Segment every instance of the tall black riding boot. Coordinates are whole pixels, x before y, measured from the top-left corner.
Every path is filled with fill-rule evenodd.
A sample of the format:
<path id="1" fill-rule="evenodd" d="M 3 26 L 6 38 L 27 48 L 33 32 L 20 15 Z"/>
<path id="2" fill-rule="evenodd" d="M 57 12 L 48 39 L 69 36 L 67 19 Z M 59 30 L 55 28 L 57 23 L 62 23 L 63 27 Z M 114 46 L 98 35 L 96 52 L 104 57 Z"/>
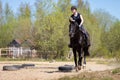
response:
<path id="1" fill-rule="evenodd" d="M 70 48 L 74 47 L 72 45 L 72 39 L 70 37 L 70 44 L 68 44 L 68 47 Z"/>
<path id="2" fill-rule="evenodd" d="M 88 46 L 92 45 L 90 43 L 89 36 L 87 34 L 83 34 L 85 35 L 85 42 L 87 46 Z"/>

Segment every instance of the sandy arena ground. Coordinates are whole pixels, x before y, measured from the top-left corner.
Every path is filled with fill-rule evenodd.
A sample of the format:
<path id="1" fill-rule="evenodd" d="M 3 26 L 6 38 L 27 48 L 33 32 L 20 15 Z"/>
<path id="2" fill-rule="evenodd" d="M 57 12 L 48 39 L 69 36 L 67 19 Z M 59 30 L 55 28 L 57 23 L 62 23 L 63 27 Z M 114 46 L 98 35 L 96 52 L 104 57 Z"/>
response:
<path id="1" fill-rule="evenodd" d="M 86 69 L 83 70 L 83 68 L 81 71 L 77 72 L 74 70 L 71 72 L 60 72 L 58 71 L 58 67 L 61 66 L 68 64 L 69 65 L 74 65 L 74 63 L 72 62 L 55 62 L 51 63 L 47 62 L 35 62 L 21 61 L 23 62 L 17 61 L 8 61 L 6 62 L 0 62 L 0 80 L 57 80 L 59 78 L 66 76 L 73 76 L 79 74 L 84 71 L 102 71 L 116 68 L 116 66 L 115 65 L 99 64 L 95 63 L 97 62 L 88 62 L 87 65 Z M 8 65 L 12 65 L 23 64 L 26 63 L 31 63 L 36 65 L 35 68 L 29 69 L 21 69 L 17 71 L 4 71 L 2 70 L 3 66 Z"/>

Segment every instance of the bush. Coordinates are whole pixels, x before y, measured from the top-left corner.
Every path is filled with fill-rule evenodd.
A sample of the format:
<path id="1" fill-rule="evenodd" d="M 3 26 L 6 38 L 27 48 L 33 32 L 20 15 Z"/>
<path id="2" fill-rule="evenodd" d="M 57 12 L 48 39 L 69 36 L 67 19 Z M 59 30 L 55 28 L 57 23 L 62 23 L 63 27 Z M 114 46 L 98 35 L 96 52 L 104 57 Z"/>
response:
<path id="1" fill-rule="evenodd" d="M 94 52 L 91 56 L 94 57 L 110 57 L 111 55 L 109 51 L 104 47 L 101 47 L 99 48 L 95 51 Z"/>
<path id="2" fill-rule="evenodd" d="M 115 69 L 111 72 L 114 74 L 120 73 L 120 68 L 116 68 L 118 69 Z"/>
<path id="3" fill-rule="evenodd" d="M 119 50 L 114 53 L 114 54 L 117 61 L 120 62 L 120 50 Z"/>

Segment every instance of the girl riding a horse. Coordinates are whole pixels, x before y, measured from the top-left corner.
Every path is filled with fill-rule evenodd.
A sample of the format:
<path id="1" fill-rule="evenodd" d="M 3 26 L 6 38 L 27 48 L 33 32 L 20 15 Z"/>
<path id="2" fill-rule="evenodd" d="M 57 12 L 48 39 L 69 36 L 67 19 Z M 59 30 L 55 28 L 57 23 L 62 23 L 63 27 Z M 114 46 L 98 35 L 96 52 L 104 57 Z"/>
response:
<path id="1" fill-rule="evenodd" d="M 83 33 L 84 37 L 84 39 L 86 43 L 87 46 L 90 46 L 89 34 L 87 32 L 84 28 L 83 25 L 84 20 L 81 14 L 77 12 L 77 9 L 74 5 L 73 7 L 72 5 L 71 10 L 73 14 L 71 16 L 69 20 L 71 22 L 76 22 L 78 24 L 79 28 L 79 30 Z M 71 38 L 70 40 L 70 44 L 68 45 L 70 48 L 74 47 L 72 45 Z"/>
<path id="2" fill-rule="evenodd" d="M 89 49 L 90 43 L 89 36 L 86 30 L 84 29 L 83 24 L 84 21 L 82 15 L 81 14 L 77 12 L 77 8 L 74 6 L 73 7 L 72 5 L 71 10 L 73 14 L 71 16 L 69 22 L 70 20 L 69 30 L 70 42 L 69 47 L 72 48 L 74 56 L 74 59 L 76 71 L 81 70 L 82 63 L 82 59 L 84 56 L 84 63 L 86 66 L 86 56 L 89 56 Z M 83 53 L 84 51 L 84 55 Z M 77 59 L 78 56 L 78 60 Z M 77 54 L 78 52 L 78 55 Z"/>

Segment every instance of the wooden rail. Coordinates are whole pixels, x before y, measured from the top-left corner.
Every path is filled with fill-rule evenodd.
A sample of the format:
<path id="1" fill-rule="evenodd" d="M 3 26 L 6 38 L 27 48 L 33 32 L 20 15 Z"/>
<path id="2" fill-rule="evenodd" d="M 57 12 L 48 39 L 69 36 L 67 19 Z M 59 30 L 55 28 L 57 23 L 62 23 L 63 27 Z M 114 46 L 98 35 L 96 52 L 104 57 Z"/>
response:
<path id="1" fill-rule="evenodd" d="M 0 57 L 5 56 L 10 57 L 14 57 L 12 58 L 16 57 L 20 57 L 23 56 L 21 57 L 27 56 L 32 57 L 32 56 L 34 52 L 33 50 L 30 50 L 30 48 L 27 48 L 23 47 L 25 48 L 21 47 L 18 48 L 14 47 L 11 47 L 7 48 L 0 48 Z"/>

